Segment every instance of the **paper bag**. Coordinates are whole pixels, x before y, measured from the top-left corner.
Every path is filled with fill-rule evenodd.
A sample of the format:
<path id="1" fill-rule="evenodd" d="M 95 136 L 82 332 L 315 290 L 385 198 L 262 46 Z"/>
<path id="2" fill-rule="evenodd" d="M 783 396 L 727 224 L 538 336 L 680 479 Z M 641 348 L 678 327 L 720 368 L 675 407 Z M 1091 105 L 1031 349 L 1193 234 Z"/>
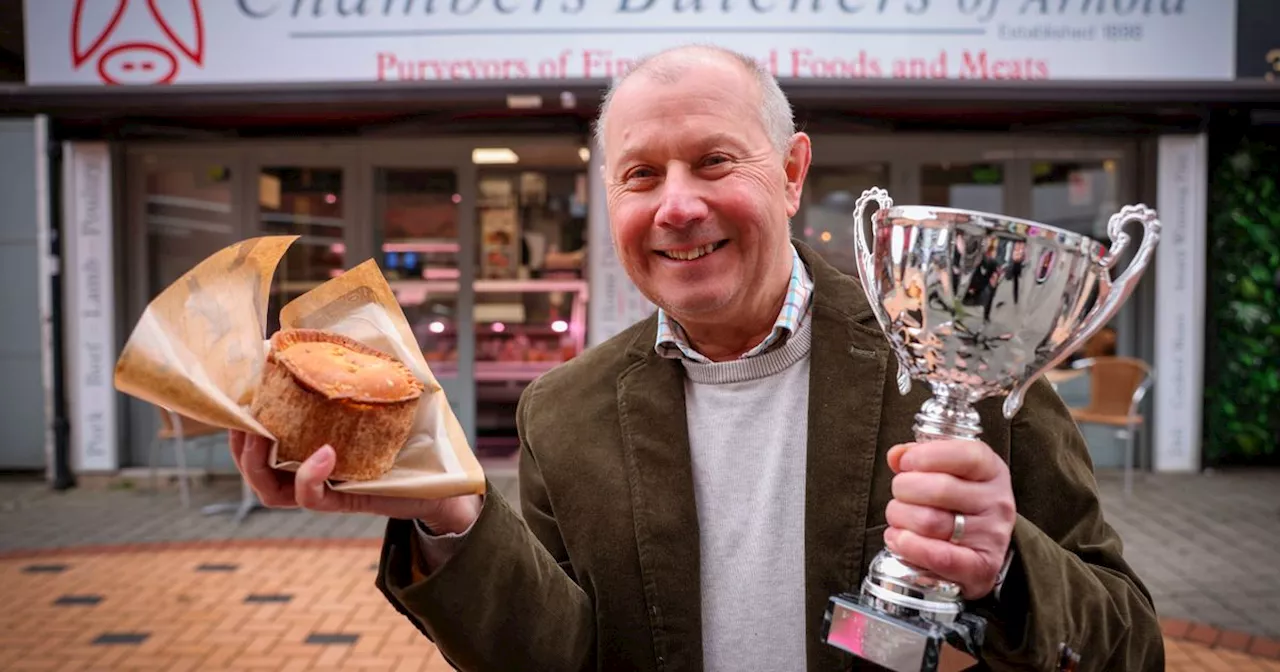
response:
<path id="1" fill-rule="evenodd" d="M 266 316 L 271 280 L 280 261 L 297 236 L 269 236 L 242 241 L 213 254 L 163 291 L 147 307 L 123 349 L 115 368 L 115 387 L 122 392 L 208 424 L 255 433 L 276 441 L 249 413 L 269 347 Z M 411 434 L 388 473 L 373 481 L 329 483 L 337 491 L 415 498 L 436 498 L 484 492 L 484 475 L 441 388 L 422 355 L 414 335 L 388 283 L 372 259 L 290 301 L 280 312 L 281 329 L 312 328 L 338 332 L 401 360 L 424 385 Z M 293 471 L 300 463 L 278 461 L 274 445 L 269 459 L 272 467 Z"/>

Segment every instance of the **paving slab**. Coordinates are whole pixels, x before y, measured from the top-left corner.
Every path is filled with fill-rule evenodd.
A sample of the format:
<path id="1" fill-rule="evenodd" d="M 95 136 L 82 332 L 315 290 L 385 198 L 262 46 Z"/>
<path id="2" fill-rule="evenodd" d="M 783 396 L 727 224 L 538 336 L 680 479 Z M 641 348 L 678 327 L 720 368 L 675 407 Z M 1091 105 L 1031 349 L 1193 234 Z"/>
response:
<path id="1" fill-rule="evenodd" d="M 368 669 L 437 672 L 452 669 L 436 648 L 390 606 L 372 584 L 379 547 L 376 539 L 318 540 L 305 544 L 283 539 L 184 542 L 157 546 L 85 547 L 31 551 L 28 558 L 12 552 L 0 562 L 0 648 L 0 670 L 266 669 L 279 670 Z M 1176 672 L 1207 670 L 1257 670 L 1280 672 L 1280 642 L 1256 638 L 1230 642 L 1217 633 L 1203 642 L 1187 623 L 1180 632 L 1166 638 L 1167 669 Z M 60 571 L 27 571 L 30 566 L 49 566 L 55 557 Z"/>
<path id="2" fill-rule="evenodd" d="M 1217 632 L 1280 640 L 1280 470 L 1253 470 L 1191 475 L 1138 475 L 1131 496 L 1125 497 L 1119 472 L 1099 471 L 1098 482 L 1105 514 L 1125 542 L 1125 554 L 1150 589 L 1161 617 L 1203 625 Z M 204 516 L 200 506 L 237 499 L 239 483 L 229 480 L 193 489 L 191 508 L 181 508 L 176 490 L 153 492 L 137 489 L 51 491 L 44 483 L 0 481 L 0 552 L 162 542 L 295 539 L 363 539 L 374 543 L 381 537 L 385 521 L 374 516 L 318 514 L 297 510 L 257 510 L 238 526 L 226 515 Z M 513 477 L 495 477 L 494 484 L 514 502 L 518 485 Z"/>

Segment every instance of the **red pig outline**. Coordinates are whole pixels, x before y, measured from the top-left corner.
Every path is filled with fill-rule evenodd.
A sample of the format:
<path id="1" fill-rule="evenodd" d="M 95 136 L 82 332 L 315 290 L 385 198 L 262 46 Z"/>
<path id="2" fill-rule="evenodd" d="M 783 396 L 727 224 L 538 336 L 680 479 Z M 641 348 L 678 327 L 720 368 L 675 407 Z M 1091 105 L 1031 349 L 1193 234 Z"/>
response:
<path id="1" fill-rule="evenodd" d="M 84 9 L 89 0 L 75 0 L 70 28 L 70 43 L 73 68 L 80 69 L 103 47 L 122 20 L 130 0 L 116 0 L 115 10 L 106 25 L 85 49 L 82 28 Z M 181 38 L 157 5 L 157 0 L 146 0 L 150 16 L 174 47 L 198 67 L 203 67 L 206 41 L 200 0 L 189 0 L 195 30 L 194 44 L 190 44 Z M 130 49 L 140 49 L 157 53 L 168 60 L 170 67 L 169 74 L 158 84 L 171 84 L 177 76 L 180 69 L 180 62 L 176 55 L 163 45 L 147 41 L 131 41 L 116 45 L 100 55 L 96 71 L 99 77 L 105 84 L 121 84 L 106 71 L 106 63 L 112 55 Z M 91 0 L 102 2 L 111 0 Z"/>

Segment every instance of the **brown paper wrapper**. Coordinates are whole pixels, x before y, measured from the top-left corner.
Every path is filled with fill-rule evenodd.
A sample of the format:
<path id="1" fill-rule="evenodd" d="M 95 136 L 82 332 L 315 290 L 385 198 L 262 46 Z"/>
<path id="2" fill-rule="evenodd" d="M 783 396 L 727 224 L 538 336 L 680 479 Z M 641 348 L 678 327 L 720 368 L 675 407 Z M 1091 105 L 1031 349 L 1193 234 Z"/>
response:
<path id="1" fill-rule="evenodd" d="M 123 349 L 115 368 L 115 387 L 122 392 L 208 424 L 255 433 L 276 441 L 248 412 L 265 362 L 268 345 L 265 334 L 267 302 L 272 277 L 286 250 L 299 236 L 271 236 L 244 240 L 213 254 L 163 291 L 147 307 Z M 412 431 L 390 471 L 377 480 L 328 484 L 336 491 L 414 498 L 437 498 L 484 492 L 484 473 L 468 445 L 463 430 L 419 348 L 414 335 L 388 283 L 372 259 L 294 299 L 280 310 L 281 329 L 314 328 L 340 333 L 401 360 L 424 385 Z M 300 463 L 278 461 L 274 445 L 269 460 L 273 468 L 294 471 Z"/>

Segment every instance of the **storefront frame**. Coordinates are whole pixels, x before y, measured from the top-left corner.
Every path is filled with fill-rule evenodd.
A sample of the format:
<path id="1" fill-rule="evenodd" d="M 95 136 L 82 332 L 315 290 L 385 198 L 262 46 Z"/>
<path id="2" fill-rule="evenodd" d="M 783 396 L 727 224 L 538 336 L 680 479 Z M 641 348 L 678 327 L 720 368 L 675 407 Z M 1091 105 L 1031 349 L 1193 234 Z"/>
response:
<path id="1" fill-rule="evenodd" d="M 127 209 L 126 218 L 119 227 L 129 259 L 148 259 L 145 211 L 138 186 L 148 157 L 166 166 L 227 165 L 243 177 L 236 182 L 235 238 L 261 235 L 256 180 L 252 179 L 265 166 L 337 167 L 343 170 L 344 218 L 352 224 L 345 231 L 346 267 L 373 256 L 375 240 L 372 197 L 375 172 L 381 168 L 453 171 L 463 204 L 457 211 L 459 249 L 476 250 L 476 209 L 478 174 L 485 168 L 472 162 L 471 151 L 477 147 L 509 147 L 517 150 L 545 145 L 589 146 L 587 136 L 566 134 L 555 136 L 492 135 L 442 138 L 421 136 L 288 139 L 271 138 L 210 142 L 172 141 L 130 141 L 117 144 L 127 170 L 116 188 Z M 1022 217 L 1030 216 L 1031 163 L 1038 160 L 1114 160 L 1119 162 L 1117 192 L 1125 202 L 1137 202 L 1139 177 L 1145 170 L 1140 140 L 1082 135 L 911 133 L 875 134 L 814 134 L 813 169 L 837 169 L 871 162 L 889 165 L 889 181 L 884 185 L 898 202 L 913 202 L 920 197 L 920 169 L 926 163 L 998 162 L 1005 167 L 1003 213 Z M 442 383 L 472 442 L 476 427 L 475 325 L 460 340 L 458 379 Z M 1145 343 L 1151 339 L 1137 316 L 1150 313 L 1149 291 L 1139 292 L 1118 316 L 1122 352 L 1150 359 Z M 138 463 L 147 440 L 148 412 L 130 399 L 130 410 L 121 432 L 119 450 L 122 465 Z M 148 298 L 146 278 L 134 269 L 126 269 L 123 287 L 129 294 L 121 316 L 121 325 L 134 325 Z M 460 255 L 458 313 L 470 315 L 475 305 L 476 262 L 473 253 Z M 590 231 L 608 231 L 603 207 L 589 207 Z M 802 227 L 813 190 L 806 190 L 794 227 Z M 516 168 L 537 170 L 546 164 L 521 164 Z M 597 163 L 580 165 L 584 171 Z M 128 329 L 121 329 L 121 343 Z"/>

